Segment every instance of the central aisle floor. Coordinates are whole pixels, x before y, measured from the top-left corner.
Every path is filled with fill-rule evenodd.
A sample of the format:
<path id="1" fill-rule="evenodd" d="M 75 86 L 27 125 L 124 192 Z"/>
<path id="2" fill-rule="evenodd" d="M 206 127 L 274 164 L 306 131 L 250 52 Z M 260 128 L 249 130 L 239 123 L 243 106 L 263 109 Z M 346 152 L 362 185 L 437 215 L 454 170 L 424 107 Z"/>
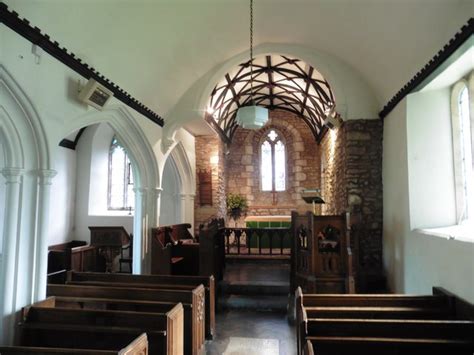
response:
<path id="1" fill-rule="evenodd" d="M 241 261 L 239 262 L 228 262 L 225 269 L 224 279 L 221 283 L 221 310 L 216 313 L 216 335 L 213 341 L 206 341 L 205 354 L 210 355 L 296 355 L 296 340 L 295 327 L 288 322 L 286 309 L 289 286 L 290 266 L 288 262 L 277 262 Z"/>
<path id="2" fill-rule="evenodd" d="M 246 310 L 230 310 L 219 312 L 216 316 L 216 321 L 217 335 L 214 340 L 206 342 L 205 353 L 207 355 L 292 355 L 296 354 L 296 338 L 294 326 L 289 325 L 286 314 L 267 312 L 262 312 Z"/>

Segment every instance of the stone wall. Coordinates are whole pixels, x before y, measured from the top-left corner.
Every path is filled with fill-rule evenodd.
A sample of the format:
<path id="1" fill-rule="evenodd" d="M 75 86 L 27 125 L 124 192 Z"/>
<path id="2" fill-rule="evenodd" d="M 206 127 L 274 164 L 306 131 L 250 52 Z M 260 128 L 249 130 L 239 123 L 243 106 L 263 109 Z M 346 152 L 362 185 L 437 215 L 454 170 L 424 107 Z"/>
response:
<path id="1" fill-rule="evenodd" d="M 347 206 L 346 187 L 345 165 L 346 159 L 346 145 L 345 133 L 344 125 L 337 129 L 327 131 L 320 143 L 321 165 L 321 193 L 322 197 L 325 202 L 322 206 L 322 215 L 332 215 L 341 214 L 346 211 Z"/>
<path id="2" fill-rule="evenodd" d="M 195 230 L 197 231 L 200 224 L 205 223 L 212 218 L 219 217 L 226 217 L 226 204 L 225 200 L 226 196 L 225 188 L 226 184 L 224 169 L 225 163 L 223 143 L 217 135 L 213 136 L 197 136 L 195 139 L 196 165 L 196 170 L 197 174 L 196 179 L 195 216 Z M 212 205 L 207 205 L 201 206 L 200 202 L 199 181 L 199 171 L 211 171 L 212 177 Z"/>
<path id="3" fill-rule="evenodd" d="M 359 235 L 359 266 L 363 273 L 370 274 L 376 274 L 381 272 L 382 262 L 382 220 L 383 216 L 382 153 L 383 121 L 379 120 L 353 120 L 345 122 L 339 129 L 328 131 L 321 141 L 322 181 L 322 195 L 326 203 L 322 208 L 323 214 L 339 214 L 348 210 L 361 216 L 363 220 L 364 231 Z"/>
<path id="4" fill-rule="evenodd" d="M 238 128 L 229 147 L 229 152 L 226 158 L 227 192 L 243 194 L 247 199 L 249 204 L 248 215 L 256 216 L 277 215 L 290 215 L 292 210 L 296 210 L 302 213 L 312 209 L 301 198 L 301 190 L 305 188 L 320 188 L 320 164 L 317 144 L 311 131 L 302 119 L 289 112 L 278 110 L 270 111 L 270 120 L 262 129 L 255 131 Z M 286 150 L 286 171 L 287 175 L 286 190 L 275 193 L 275 200 L 272 192 L 261 191 L 260 169 L 260 146 L 266 136 L 273 128 L 282 137 Z M 242 225 L 243 221 L 238 224 Z"/>
<path id="5" fill-rule="evenodd" d="M 359 261 L 360 267 L 369 273 L 381 271 L 382 265 L 382 236 L 383 202 L 382 167 L 382 156 L 383 120 L 358 120 L 356 121 L 347 121 L 344 127 L 346 134 L 346 186 L 348 207 L 360 206 L 365 229 L 359 240 Z"/>

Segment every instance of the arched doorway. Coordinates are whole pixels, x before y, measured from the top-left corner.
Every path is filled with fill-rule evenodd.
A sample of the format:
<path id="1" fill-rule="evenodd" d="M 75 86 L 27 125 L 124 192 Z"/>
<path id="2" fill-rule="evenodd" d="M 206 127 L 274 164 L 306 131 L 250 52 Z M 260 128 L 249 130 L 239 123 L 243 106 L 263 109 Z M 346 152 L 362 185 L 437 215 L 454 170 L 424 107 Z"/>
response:
<path id="1" fill-rule="evenodd" d="M 182 187 L 181 178 L 178 171 L 173 157 L 171 155 L 167 160 L 163 169 L 161 201 L 160 212 L 160 225 L 166 225 L 177 224 L 185 222 L 182 215 L 182 205 L 185 201 L 182 201 Z"/>
<path id="2" fill-rule="evenodd" d="M 80 116 L 68 122 L 69 124 L 64 131 L 65 136 L 84 127 L 100 123 L 107 124 L 109 131 L 109 136 L 112 137 L 114 132 L 117 139 L 124 148 L 129 156 L 133 173 L 135 198 L 132 230 L 134 235 L 133 264 L 133 273 L 148 273 L 150 266 L 150 248 L 151 228 L 157 225 L 160 178 L 156 158 L 150 145 L 144 133 L 128 110 L 122 107 L 113 107 L 102 111 Z M 107 139 L 104 143 L 109 148 L 111 143 Z"/>

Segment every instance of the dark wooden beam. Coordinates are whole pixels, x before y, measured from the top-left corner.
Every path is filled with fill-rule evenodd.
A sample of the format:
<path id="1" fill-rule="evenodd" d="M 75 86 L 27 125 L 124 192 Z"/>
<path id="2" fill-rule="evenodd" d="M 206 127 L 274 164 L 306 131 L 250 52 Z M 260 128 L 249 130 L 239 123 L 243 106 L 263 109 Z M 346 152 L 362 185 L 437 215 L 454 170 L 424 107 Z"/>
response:
<path id="1" fill-rule="evenodd" d="M 383 119 L 409 94 L 414 90 L 446 60 L 474 34 L 474 19 L 470 18 L 467 23 L 461 29 L 420 71 L 401 89 L 393 96 L 379 113 L 379 117 Z"/>
<path id="2" fill-rule="evenodd" d="M 27 19 L 20 19 L 18 13 L 9 10 L 5 3 L 0 2 L 0 22 L 2 23 L 32 43 L 39 46 L 47 53 L 80 75 L 87 79 L 93 79 L 109 90 L 113 92 L 115 98 L 146 117 L 160 126 L 164 126 L 164 121 L 162 117 L 140 102 L 93 68 L 84 63 L 72 53 L 68 53 L 66 48 L 61 48 L 58 42 L 51 40 L 49 36 L 41 33 L 41 30 L 37 27 L 32 27 Z"/>

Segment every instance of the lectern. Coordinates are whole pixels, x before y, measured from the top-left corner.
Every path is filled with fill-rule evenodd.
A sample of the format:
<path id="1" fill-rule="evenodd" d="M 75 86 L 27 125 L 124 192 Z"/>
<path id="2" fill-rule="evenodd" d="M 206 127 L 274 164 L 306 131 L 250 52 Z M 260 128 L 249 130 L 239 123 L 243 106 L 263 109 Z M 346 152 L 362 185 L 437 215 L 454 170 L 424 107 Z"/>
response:
<path id="1" fill-rule="evenodd" d="M 90 244 L 96 247 L 100 255 L 104 256 L 106 263 L 106 272 L 112 272 L 113 261 L 120 253 L 123 246 L 130 243 L 130 236 L 123 226 L 89 226 L 91 233 L 91 239 Z"/>
<path id="2" fill-rule="evenodd" d="M 325 203 L 323 199 L 321 197 L 321 190 L 319 189 L 304 189 L 301 193 L 301 195 L 303 199 L 306 203 L 311 203 L 313 208 L 313 214 L 316 215 L 316 204 L 323 204 Z"/>

